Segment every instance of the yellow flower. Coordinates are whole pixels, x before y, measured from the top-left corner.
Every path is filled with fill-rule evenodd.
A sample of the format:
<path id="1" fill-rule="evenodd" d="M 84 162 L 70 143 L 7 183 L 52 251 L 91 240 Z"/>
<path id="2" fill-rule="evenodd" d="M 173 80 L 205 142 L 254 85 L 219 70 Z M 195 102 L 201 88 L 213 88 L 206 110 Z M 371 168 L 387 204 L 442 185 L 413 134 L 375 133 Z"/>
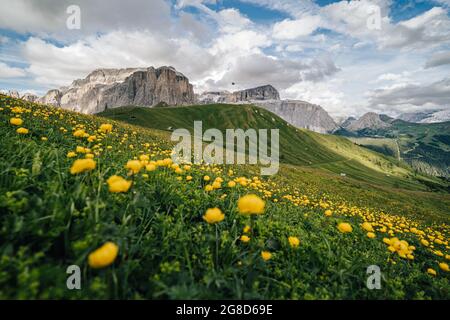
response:
<path id="1" fill-rule="evenodd" d="M 376 234 L 373 232 L 368 232 L 367 235 L 368 238 L 372 238 L 371 239 L 376 237 Z"/>
<path id="2" fill-rule="evenodd" d="M 428 268 L 427 271 L 427 273 L 431 275 L 436 276 L 436 274 L 437 274 L 435 270 L 431 268 Z"/>
<path id="3" fill-rule="evenodd" d="M 261 198 L 254 194 L 250 194 L 242 197 L 238 200 L 238 208 L 240 213 L 244 215 L 258 214 L 262 214 L 264 212 L 265 202 Z"/>
<path id="4" fill-rule="evenodd" d="M 112 125 L 110 124 L 101 124 L 99 128 L 99 132 L 100 131 L 104 133 L 108 133 L 112 131 Z"/>
<path id="5" fill-rule="evenodd" d="M 175 170 L 175 173 L 180 174 L 184 173 L 182 172 L 184 171 L 180 168 L 178 166 Z"/>
<path id="6" fill-rule="evenodd" d="M 249 233 L 251 229 L 251 227 L 247 225 L 243 228 L 243 232 L 245 233 Z"/>
<path id="7" fill-rule="evenodd" d="M 141 170 L 142 166 L 140 161 L 138 160 L 129 160 L 126 165 L 125 167 L 130 170 L 135 174 L 137 173 Z"/>
<path id="8" fill-rule="evenodd" d="M 369 222 L 364 222 L 362 225 L 362 227 L 365 231 L 370 232 L 374 232 L 374 230 L 372 226 Z"/>
<path id="9" fill-rule="evenodd" d="M 87 149 L 81 146 L 77 146 L 76 148 L 76 152 L 79 153 L 84 153 L 88 152 L 85 150 Z"/>
<path id="10" fill-rule="evenodd" d="M 79 160 L 75 160 L 71 167 L 70 172 L 72 174 L 76 174 L 93 170 L 96 166 L 96 162 L 94 160 L 90 159 L 77 159 Z"/>
<path id="11" fill-rule="evenodd" d="M 291 236 L 289 238 L 288 236 L 288 241 L 291 247 L 295 248 L 299 246 L 300 245 L 300 241 L 297 237 Z"/>
<path id="12" fill-rule="evenodd" d="M 88 142 L 92 142 L 96 140 L 96 136 L 90 136 L 87 138 Z"/>
<path id="13" fill-rule="evenodd" d="M 151 171 L 149 172 L 154 171 L 156 170 L 156 166 L 153 164 L 150 164 L 146 165 L 145 169 L 147 170 L 145 171 Z"/>
<path id="14" fill-rule="evenodd" d="M 328 216 L 332 216 L 332 211 L 329 209 L 324 212 L 325 216 L 330 217 Z"/>
<path id="15" fill-rule="evenodd" d="M 17 129 L 16 132 L 20 134 L 28 134 L 29 130 L 23 127 L 21 127 Z"/>
<path id="16" fill-rule="evenodd" d="M 267 261 L 271 259 L 272 258 L 272 254 L 270 252 L 266 251 L 262 251 L 261 254 L 262 259 L 265 261 Z"/>
<path id="17" fill-rule="evenodd" d="M 129 189 L 132 183 L 132 181 L 128 181 L 120 176 L 114 175 L 109 178 L 108 178 L 107 182 L 109 186 L 109 191 L 115 193 L 123 192 L 127 192 Z"/>
<path id="18" fill-rule="evenodd" d="M 90 267 L 95 268 L 103 268 L 113 263 L 117 256 L 119 249 L 117 245 L 111 242 L 106 242 L 106 243 L 88 255 L 88 263 Z"/>
<path id="19" fill-rule="evenodd" d="M 47 137 L 43 136 L 41 138 L 42 141 L 46 141 L 49 139 Z"/>
<path id="20" fill-rule="evenodd" d="M 23 124 L 23 120 L 19 118 L 14 118 L 16 117 L 10 119 L 10 123 L 13 125 L 15 125 L 19 126 Z"/>
<path id="21" fill-rule="evenodd" d="M 186 176 L 186 180 L 189 181 L 190 181 L 194 178 L 191 176 Z"/>
<path id="22" fill-rule="evenodd" d="M 209 184 L 205 186 L 205 191 L 209 192 L 210 191 L 214 190 L 213 186 Z"/>
<path id="23" fill-rule="evenodd" d="M 422 245 L 427 246 L 429 246 L 429 242 L 427 240 L 423 239 L 421 241 Z"/>
<path id="24" fill-rule="evenodd" d="M 67 157 L 70 158 L 76 157 L 76 153 L 72 151 L 71 151 L 67 153 Z"/>
<path id="25" fill-rule="evenodd" d="M 447 263 L 442 262 L 440 263 L 439 264 L 440 269 L 446 272 L 449 272 L 450 271 L 449 266 Z"/>
<path id="26" fill-rule="evenodd" d="M 204 181 L 210 181 L 210 177 L 207 175 L 206 174 L 203 178 Z"/>
<path id="27" fill-rule="evenodd" d="M 250 237 L 246 236 L 248 235 L 243 235 L 240 237 L 240 241 L 241 241 L 245 243 L 249 242 L 250 241 Z"/>
<path id="28" fill-rule="evenodd" d="M 215 181 L 212 183 L 212 187 L 215 189 L 220 189 L 221 187 L 221 183 L 219 181 Z"/>
<path id="29" fill-rule="evenodd" d="M 219 208 L 211 208 L 209 209 L 208 209 L 203 217 L 203 218 L 206 222 L 210 224 L 214 224 L 223 221 L 225 216 Z"/>
<path id="30" fill-rule="evenodd" d="M 79 129 L 79 130 L 74 131 L 73 136 L 78 137 L 83 137 L 87 134 L 86 133 L 83 129 Z"/>
<path id="31" fill-rule="evenodd" d="M 348 223 L 339 223 L 338 226 L 338 230 L 343 233 L 348 233 L 352 232 L 352 226 Z"/>
<path id="32" fill-rule="evenodd" d="M 85 156 L 85 158 L 93 159 L 94 158 L 94 154 L 90 153 L 87 153 Z"/>

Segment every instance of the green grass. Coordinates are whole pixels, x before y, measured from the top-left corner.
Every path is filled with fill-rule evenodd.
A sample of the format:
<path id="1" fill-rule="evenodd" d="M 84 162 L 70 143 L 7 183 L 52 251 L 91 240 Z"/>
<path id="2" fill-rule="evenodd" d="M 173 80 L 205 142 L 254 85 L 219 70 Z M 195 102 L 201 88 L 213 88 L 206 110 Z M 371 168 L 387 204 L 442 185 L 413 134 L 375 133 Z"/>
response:
<path id="1" fill-rule="evenodd" d="M 446 261 L 437 251 L 448 254 L 448 195 L 418 191 L 393 189 L 348 177 L 336 177 L 333 171 L 309 165 L 284 164 L 277 176 L 233 188 L 226 187 L 226 183 L 238 177 L 257 178 L 258 168 L 253 166 L 194 166 L 178 174 L 171 168 L 159 166 L 157 170 L 130 175 L 125 166 L 127 161 L 146 153 L 154 160 L 165 158 L 170 154 L 171 144 L 164 132 L 20 101 L 0 95 L 0 281 L 0 298 L 5 299 L 266 299 L 450 299 L 449 274 L 439 269 L 438 263 Z M 91 269 L 87 262 L 87 255 L 107 241 L 118 244 L 119 254 L 112 264 L 102 269 Z M 68 172 L 75 159 L 85 157 L 81 152 L 74 158 L 67 158 L 67 154 L 78 146 L 89 147 L 95 155 L 96 168 L 90 172 L 73 175 Z M 247 193 L 255 193 L 266 200 L 265 213 L 252 219 L 238 213 L 237 200 Z M 414 246 L 414 260 L 407 260 L 389 252 L 382 238 L 394 235 Z M 82 290 L 66 289 L 66 268 L 73 264 L 79 265 L 82 272 Z M 127 193 L 110 193 L 106 181 L 112 175 L 119 175 L 134 182 Z M 374 264 L 379 265 L 383 274 L 381 290 L 367 290 L 367 267 Z M 209 225 L 201 218 L 206 210 L 217 206 L 225 213 L 225 219 L 217 225 Z M 207 174 L 213 178 L 220 177 L 224 180 L 221 188 L 207 193 L 203 178 Z M 12 116 L 21 116 L 29 133 L 21 136 L 9 122 Z M 72 133 L 81 124 L 89 135 L 97 135 L 97 141 L 88 142 L 86 138 L 75 138 Z M 364 220 L 372 221 L 377 238 L 369 239 L 360 225 Z M 252 225 L 251 240 L 246 244 L 239 241 L 244 225 Z M 336 227 L 339 222 L 349 222 L 353 227 L 353 232 L 343 235 Z M 113 123 L 113 132 L 103 136 L 97 130 L 103 122 Z M 297 236 L 301 245 L 296 249 L 289 247 L 287 236 Z M 274 253 L 270 261 L 262 261 L 260 254 L 263 249 Z M 429 239 L 432 244 L 427 247 L 421 244 L 420 239 Z M 436 277 L 426 273 L 429 267 L 437 271 Z M 325 209 L 333 210 L 331 218 L 324 215 Z M 443 243 L 432 242 L 430 236 L 442 239 Z M 16 106 L 24 107 L 23 112 L 15 113 Z M 423 233 L 413 232 L 412 227 Z"/>
<path id="2" fill-rule="evenodd" d="M 450 176 L 450 122 L 425 124 L 411 123 L 400 120 L 394 120 L 389 128 L 376 130 L 361 130 L 356 133 L 357 137 L 350 137 L 351 140 L 370 149 L 389 155 L 406 162 L 412 166 L 416 171 L 444 177 L 448 180 Z"/>

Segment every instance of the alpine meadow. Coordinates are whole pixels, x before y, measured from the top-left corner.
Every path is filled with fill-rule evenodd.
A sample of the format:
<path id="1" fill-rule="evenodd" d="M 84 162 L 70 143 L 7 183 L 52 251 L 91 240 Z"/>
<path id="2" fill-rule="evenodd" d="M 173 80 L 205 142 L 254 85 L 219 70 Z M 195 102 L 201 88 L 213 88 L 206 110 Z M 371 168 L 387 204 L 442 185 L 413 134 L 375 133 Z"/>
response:
<path id="1" fill-rule="evenodd" d="M 81 320 L 94 313 L 85 309 L 89 303 L 101 318 L 143 315 L 164 318 L 279 318 L 284 313 L 297 317 L 329 311 L 335 316 L 393 314 L 384 307 L 391 306 L 405 318 L 420 308 L 429 312 L 450 298 L 450 0 L 205 0 L 0 0 L 0 302 L 17 316 L 26 311 L 37 315 L 78 316 Z M 56 305 L 62 306 L 63 312 L 53 311 Z"/>

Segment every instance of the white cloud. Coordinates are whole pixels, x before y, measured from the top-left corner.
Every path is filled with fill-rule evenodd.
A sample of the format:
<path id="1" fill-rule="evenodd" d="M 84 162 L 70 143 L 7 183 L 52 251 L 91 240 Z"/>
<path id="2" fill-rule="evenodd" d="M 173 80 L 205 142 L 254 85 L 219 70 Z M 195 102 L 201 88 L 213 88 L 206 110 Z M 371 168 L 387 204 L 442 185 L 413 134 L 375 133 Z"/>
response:
<path id="1" fill-rule="evenodd" d="M 314 32 L 318 28 L 321 26 L 322 22 L 321 18 L 318 16 L 306 16 L 296 20 L 292 20 L 288 19 L 281 22 L 275 24 L 273 28 L 273 36 L 275 39 L 288 40 L 292 40 L 300 37 L 307 36 Z"/>
<path id="2" fill-rule="evenodd" d="M 0 28 L 10 29 L 19 32 L 45 35 L 50 34 L 54 37 L 64 39 L 79 38 L 91 33 L 107 32 L 113 29 L 134 30 L 145 28 L 159 28 L 160 33 L 171 30 L 170 4 L 163 0 L 130 0 L 126 1 L 118 0 L 99 1 L 83 0 L 61 0 L 57 1 L 47 0 L 16 0 L 12 1 L 6 0 L 0 0 Z M 67 7 L 74 4 L 79 5 L 81 13 L 81 30 L 67 30 L 66 21 L 69 16 L 66 11 Z"/>
<path id="3" fill-rule="evenodd" d="M 425 68 L 429 68 L 441 66 L 450 64 L 450 51 L 445 51 L 447 52 L 440 52 L 432 55 L 430 59 L 426 62 Z"/>
<path id="4" fill-rule="evenodd" d="M 395 84 L 389 87 L 372 91 L 369 95 L 369 102 L 373 109 L 378 110 L 385 110 L 387 106 L 391 107 L 394 111 L 401 112 L 409 111 L 413 107 L 428 107 L 426 108 L 447 107 L 450 105 L 450 78 L 445 78 L 443 79 L 426 85 L 410 84 Z"/>
<path id="5" fill-rule="evenodd" d="M 15 78 L 24 77 L 26 76 L 26 72 L 22 69 L 21 68 L 11 67 L 6 64 L 2 62 L 0 62 L 0 79 L 7 78 Z"/>

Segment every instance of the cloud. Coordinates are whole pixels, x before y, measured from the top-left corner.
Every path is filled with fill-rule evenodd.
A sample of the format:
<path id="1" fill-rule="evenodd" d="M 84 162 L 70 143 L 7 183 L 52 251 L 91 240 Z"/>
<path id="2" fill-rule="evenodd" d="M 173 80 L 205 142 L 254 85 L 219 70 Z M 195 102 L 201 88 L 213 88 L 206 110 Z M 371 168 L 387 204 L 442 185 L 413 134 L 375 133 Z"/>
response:
<path id="1" fill-rule="evenodd" d="M 329 58 L 324 57 L 320 59 L 318 58 L 307 61 L 300 61 L 285 59 L 280 59 L 259 54 L 248 55 L 237 60 L 235 64 L 217 81 L 209 81 L 208 85 L 218 88 L 230 88 L 230 83 L 235 82 L 240 88 L 245 88 L 268 84 L 272 84 L 278 89 L 284 89 L 303 81 L 308 81 L 312 82 L 319 81 L 335 73 L 339 70 Z"/>
<path id="2" fill-rule="evenodd" d="M 21 68 L 11 67 L 6 64 L 2 62 L 0 62 L 0 79 L 11 78 L 17 78 L 24 77 L 26 76 L 26 72 L 22 69 Z"/>
<path id="3" fill-rule="evenodd" d="M 66 85 L 76 78 L 84 77 L 94 69 L 101 68 L 145 67 L 152 66 L 172 65 L 179 70 L 195 77 L 202 77 L 206 73 L 210 66 L 215 64 L 214 58 L 207 51 L 187 40 L 168 39 L 155 35 L 150 32 L 130 32 L 116 31 L 100 36 L 93 36 L 62 47 L 54 45 L 39 38 L 32 37 L 23 44 L 22 54 L 29 64 L 27 71 L 35 77 L 36 82 L 50 86 L 59 86 Z"/>
<path id="4" fill-rule="evenodd" d="M 347 116 L 353 113 L 354 107 L 345 102 L 345 94 L 333 85 L 325 82 L 315 83 L 306 81 L 297 83 L 282 91 L 282 93 L 286 98 L 306 101 L 311 103 L 320 105 L 333 116 Z"/>
<path id="5" fill-rule="evenodd" d="M 273 37 L 277 39 L 288 40 L 292 40 L 300 37 L 307 36 L 313 33 L 316 29 L 320 27 L 322 23 L 320 16 L 306 16 L 296 20 L 287 19 L 281 22 L 276 23 L 273 28 Z"/>
<path id="6" fill-rule="evenodd" d="M 380 48 L 393 48 L 409 50 L 426 48 L 427 49 L 446 43 L 450 43 L 450 19 L 445 8 L 435 7 L 419 15 L 408 20 L 393 23 L 389 17 L 390 9 L 390 1 L 386 0 L 366 0 L 354 1 L 342 1 L 331 4 L 321 8 L 320 13 L 326 23 L 325 27 L 329 29 L 352 37 L 364 41 L 370 41 L 376 44 Z M 378 20 L 380 28 L 370 27 L 370 22 L 374 19 Z"/>
<path id="7" fill-rule="evenodd" d="M 398 48 L 421 49 L 425 47 L 428 49 L 443 43 L 450 43 L 450 20 L 445 9 L 439 7 L 435 7 L 420 15 L 409 20 L 403 21 L 392 27 L 380 40 L 382 46 L 392 48 Z"/>
<path id="8" fill-rule="evenodd" d="M 240 0 L 243 2 L 253 4 L 253 5 L 268 8 L 275 11 L 279 11 L 287 14 L 292 17 L 298 18 L 305 14 L 310 14 L 315 12 L 319 8 L 317 4 L 312 0 L 301 0 L 303 1 L 295 0 Z"/>
<path id="9" fill-rule="evenodd" d="M 431 68 L 450 64 L 450 51 L 446 51 L 448 52 L 442 52 L 434 54 L 426 63 L 425 66 L 425 68 Z"/>
<path id="10" fill-rule="evenodd" d="M 450 104 L 450 78 L 445 78 L 441 80 L 427 85 L 409 84 L 397 84 L 384 88 L 375 90 L 369 93 L 369 102 L 371 107 L 378 110 L 383 110 L 388 106 L 389 106 L 398 111 L 408 111 L 412 107 L 448 107 Z"/>
<path id="11" fill-rule="evenodd" d="M 171 11 L 170 4 L 163 0 L 130 0 L 126 1 L 118 0 L 99 1 L 85 0 L 74 1 L 70 0 L 55 1 L 51 0 L 18 0 L 12 1 L 0 0 L 0 28 L 8 29 L 23 33 L 48 34 L 63 39 L 84 36 L 91 33 L 106 32 L 119 28 L 123 30 L 135 30 L 145 28 L 159 28 L 160 32 L 171 29 Z M 67 30 L 66 21 L 69 16 L 66 11 L 69 6 L 74 4 L 79 5 L 81 14 L 81 30 Z"/>

